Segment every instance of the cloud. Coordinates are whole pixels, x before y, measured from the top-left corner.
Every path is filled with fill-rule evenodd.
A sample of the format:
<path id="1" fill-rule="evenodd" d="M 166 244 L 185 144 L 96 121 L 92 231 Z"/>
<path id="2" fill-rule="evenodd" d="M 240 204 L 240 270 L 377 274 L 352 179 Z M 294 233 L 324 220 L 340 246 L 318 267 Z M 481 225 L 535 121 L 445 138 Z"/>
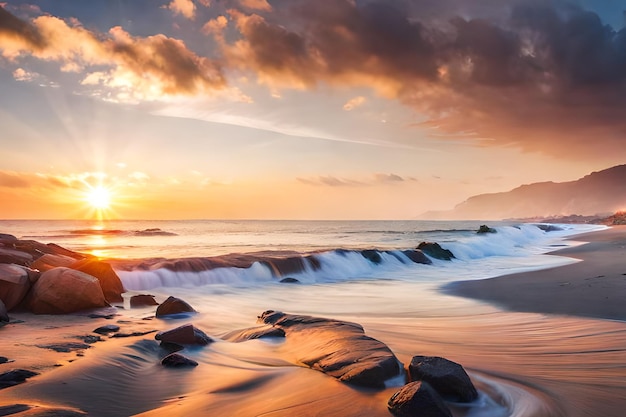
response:
<path id="1" fill-rule="evenodd" d="M 519 3 L 490 1 L 444 2 L 446 7 L 436 7 L 428 2 L 356 2 L 349 0 L 295 0 L 267 17 L 230 10 L 229 16 L 241 36 L 231 41 L 219 39 L 228 66 L 255 73 L 259 82 L 273 88 L 315 89 L 322 84 L 345 87 L 369 87 L 382 96 L 398 100 L 426 117 L 427 121 L 418 126 L 442 140 L 463 138 L 484 146 L 516 146 L 527 150 L 587 157 L 590 151 L 600 154 L 606 151 L 599 143 L 611 149 L 618 149 L 626 131 L 626 118 L 622 116 L 626 103 L 626 29 L 617 31 L 604 24 L 597 14 L 562 2 L 543 0 Z"/>
<path id="2" fill-rule="evenodd" d="M 379 183 L 395 183 L 407 181 L 404 178 L 396 174 L 391 174 L 378 173 L 374 175 L 375 181 Z"/>
<path id="3" fill-rule="evenodd" d="M 163 6 L 173 11 L 175 15 L 176 14 L 182 15 L 188 19 L 194 19 L 195 17 L 196 7 L 192 0 L 172 0 L 167 6 Z"/>
<path id="4" fill-rule="evenodd" d="M 350 111 L 362 105 L 366 102 L 366 98 L 362 96 L 358 96 L 351 99 L 347 102 L 344 104 L 343 109 L 346 111 Z"/>
<path id="5" fill-rule="evenodd" d="M 272 9 L 271 5 L 269 4 L 267 0 L 239 0 L 239 3 L 245 8 L 251 9 L 254 10 L 267 11 L 271 11 Z"/>
<path id="6" fill-rule="evenodd" d="M 414 179 L 406 179 L 396 174 L 391 173 L 387 174 L 383 173 L 375 173 L 371 177 L 363 179 L 357 179 L 341 178 L 329 175 L 325 176 L 306 177 L 308 178 L 300 177 L 296 178 L 297 181 L 304 184 L 318 186 L 343 187 L 359 187 L 366 186 L 387 185 L 395 183 L 401 183 L 407 181 L 414 181 Z"/>
<path id="7" fill-rule="evenodd" d="M 13 76 L 15 80 L 20 81 L 32 81 L 38 78 L 39 74 L 35 72 L 31 72 L 23 69 L 24 68 L 17 68 L 17 69 L 13 71 Z"/>
<path id="8" fill-rule="evenodd" d="M 67 22 L 54 16 L 40 16 L 28 22 L 19 19 L 0 8 L 0 54 L 12 60 L 27 53 L 43 61 L 59 62 L 66 71 L 84 71 L 83 86 L 104 87 L 115 94 L 107 96 L 113 100 L 154 100 L 164 96 L 206 94 L 222 89 L 226 84 L 220 65 L 214 61 L 196 54 L 188 49 L 183 41 L 160 34 L 146 37 L 134 37 L 120 27 L 114 27 L 105 34 L 91 32 L 75 21 Z"/>

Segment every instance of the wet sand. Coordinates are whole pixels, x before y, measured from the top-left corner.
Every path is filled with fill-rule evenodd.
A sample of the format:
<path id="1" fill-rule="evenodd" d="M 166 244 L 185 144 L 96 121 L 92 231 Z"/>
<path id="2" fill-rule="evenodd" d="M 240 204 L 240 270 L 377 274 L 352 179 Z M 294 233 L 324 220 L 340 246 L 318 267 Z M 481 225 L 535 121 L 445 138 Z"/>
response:
<path id="1" fill-rule="evenodd" d="M 520 273 L 482 280 L 457 282 L 448 285 L 443 289 L 449 293 L 490 302 L 509 310 L 527 312 L 533 312 L 602 318 L 626 321 L 626 226 L 616 226 L 606 230 L 578 235 L 571 239 L 576 241 L 589 242 L 582 245 L 553 252 L 551 254 L 580 259 L 581 262 L 550 269 L 531 272 Z"/>

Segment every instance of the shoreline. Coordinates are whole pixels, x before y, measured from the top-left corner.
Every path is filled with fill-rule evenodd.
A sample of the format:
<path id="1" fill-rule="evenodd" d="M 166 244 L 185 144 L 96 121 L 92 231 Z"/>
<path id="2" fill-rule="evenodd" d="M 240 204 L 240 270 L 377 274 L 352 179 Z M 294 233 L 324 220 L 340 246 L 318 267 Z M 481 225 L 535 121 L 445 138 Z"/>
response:
<path id="1" fill-rule="evenodd" d="M 580 245 L 547 253 L 547 255 L 564 256 L 581 260 L 572 264 L 534 271 L 510 274 L 481 280 L 459 281 L 443 285 L 440 289 L 443 293 L 478 300 L 492 304 L 509 311 L 562 315 L 626 321 L 626 305 L 623 300 L 626 293 L 626 264 L 624 260 L 626 253 L 626 226 L 613 226 L 608 229 L 571 236 L 568 240 L 586 242 Z"/>

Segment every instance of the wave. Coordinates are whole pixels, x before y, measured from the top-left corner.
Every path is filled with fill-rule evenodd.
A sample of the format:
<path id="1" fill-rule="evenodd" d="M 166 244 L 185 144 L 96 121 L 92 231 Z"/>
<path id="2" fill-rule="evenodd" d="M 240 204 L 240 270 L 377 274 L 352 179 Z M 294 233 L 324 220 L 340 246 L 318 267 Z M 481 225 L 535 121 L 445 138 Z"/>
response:
<path id="1" fill-rule="evenodd" d="M 480 235 L 473 233 L 453 241 L 442 243 L 442 248 L 452 252 L 453 260 L 445 260 L 430 252 L 413 248 L 385 249 L 351 249 L 339 248 L 310 253 L 270 251 L 247 253 L 237 253 L 220 256 L 172 259 L 116 260 L 111 262 L 128 290 L 145 290 L 160 287 L 184 287 L 217 284 L 236 286 L 260 285 L 284 281 L 308 284 L 335 282 L 359 279 L 406 276 L 412 277 L 437 275 L 432 272 L 434 268 L 449 276 L 467 276 L 468 271 L 476 271 L 475 266 L 490 258 L 502 259 L 501 264 L 489 267 L 493 270 L 505 270 L 512 260 L 548 252 L 555 249 L 554 242 L 568 235 L 568 231 L 542 227 L 538 225 L 525 224 L 520 226 L 499 226 L 494 233 Z M 521 261 L 521 268 L 536 265 L 526 265 Z"/>
<path id="2" fill-rule="evenodd" d="M 157 228 L 149 228 L 141 230 L 130 230 L 108 229 L 78 229 L 67 231 L 70 236 L 177 236 L 177 233 L 170 232 Z"/>

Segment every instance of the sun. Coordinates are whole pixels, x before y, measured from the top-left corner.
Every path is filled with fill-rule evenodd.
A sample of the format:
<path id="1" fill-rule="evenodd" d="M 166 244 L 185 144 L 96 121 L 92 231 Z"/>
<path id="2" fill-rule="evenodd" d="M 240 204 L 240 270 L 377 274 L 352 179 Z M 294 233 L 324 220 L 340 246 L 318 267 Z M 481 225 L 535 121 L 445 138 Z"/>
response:
<path id="1" fill-rule="evenodd" d="M 101 185 L 89 189 L 86 194 L 85 198 L 87 202 L 93 209 L 100 210 L 105 210 L 110 208 L 111 202 L 111 191 L 107 188 Z"/>

